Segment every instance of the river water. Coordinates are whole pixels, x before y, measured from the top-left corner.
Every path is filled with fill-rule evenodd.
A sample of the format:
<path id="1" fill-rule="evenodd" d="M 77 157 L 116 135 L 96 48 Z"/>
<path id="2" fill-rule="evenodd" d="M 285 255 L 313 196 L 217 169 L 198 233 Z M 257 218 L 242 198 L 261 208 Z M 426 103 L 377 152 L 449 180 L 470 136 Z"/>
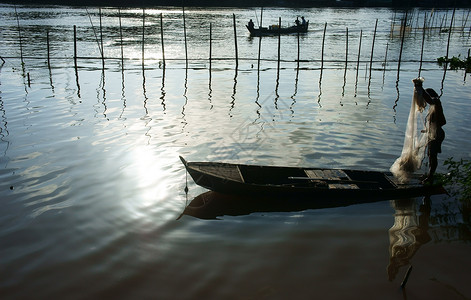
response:
<path id="1" fill-rule="evenodd" d="M 386 9 L 264 9 L 263 24 L 276 24 L 280 16 L 284 25 L 302 15 L 311 22 L 308 34 L 300 36 L 299 66 L 296 35 L 280 37 L 280 61 L 278 65 L 278 37 L 250 38 L 243 25 L 251 18 L 260 22 L 260 9 L 185 8 L 185 29 L 181 9 L 159 8 L 143 10 L 121 9 L 124 66 L 121 62 L 121 42 L 118 9 L 102 8 L 102 33 L 97 8 L 87 8 L 0 5 L 0 56 L 5 60 L 0 69 L 0 282 L 1 299 L 54 298 L 81 299 L 104 298 L 127 299 L 314 299 L 372 299 L 374 294 L 384 299 L 462 299 L 471 297 L 468 275 L 471 264 L 469 223 L 455 200 L 446 196 L 434 196 L 429 207 L 418 198 L 320 209 L 282 210 L 266 207 L 263 211 L 223 212 L 214 221 L 181 214 L 190 201 L 207 190 L 195 185 L 185 172 L 178 155 L 192 161 L 222 161 L 258 164 L 387 170 L 400 154 L 413 90 L 411 80 L 418 76 L 423 30 L 416 28 L 431 11 L 414 10 L 412 28 L 405 37 L 401 55 L 401 36 L 390 27 L 402 13 Z M 446 136 L 440 162 L 449 157 L 469 159 L 471 146 L 469 121 L 471 85 L 462 70 L 445 72 L 434 60 L 446 54 L 449 35 L 436 29 L 426 32 L 421 73 L 426 80 L 424 84 L 440 93 L 447 119 Z M 466 56 L 471 40 L 465 10 L 456 10 L 455 25 L 467 24 L 466 29 L 451 31 L 448 56 Z M 451 11 L 434 11 L 436 25 L 445 18 L 451 20 Z M 74 65 L 73 25 L 77 26 L 77 69 Z M 236 69 L 233 14 L 236 18 L 238 64 Z M 410 265 L 412 269 L 405 291 L 399 287 Z M 164 32 L 165 69 L 160 32 L 161 12 Z M 105 63 L 103 68 L 98 44 L 102 34 Z M 142 61 L 142 27 L 145 23 L 144 67 Z M 209 23 L 212 27 L 211 63 L 209 59 Z M 47 60 L 47 31 L 50 37 L 50 69 Z M 326 33 L 322 57 L 323 30 L 327 21 Z M 261 62 L 256 61 L 261 44 Z M 186 60 L 184 30 L 187 35 Z"/>

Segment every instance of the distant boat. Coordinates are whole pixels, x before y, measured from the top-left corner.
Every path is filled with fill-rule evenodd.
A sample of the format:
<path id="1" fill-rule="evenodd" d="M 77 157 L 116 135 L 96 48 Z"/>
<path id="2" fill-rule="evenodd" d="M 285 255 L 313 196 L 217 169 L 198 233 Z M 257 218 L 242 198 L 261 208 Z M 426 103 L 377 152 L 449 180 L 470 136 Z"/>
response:
<path id="1" fill-rule="evenodd" d="M 246 26 L 249 31 L 251 36 L 262 36 L 277 35 L 282 34 L 303 33 L 307 33 L 309 24 L 308 20 L 305 25 L 299 24 L 301 25 L 296 25 L 288 27 L 281 27 L 278 25 L 271 25 L 268 27 L 258 27 L 260 28 L 251 27 L 247 25 Z"/>
<path id="2" fill-rule="evenodd" d="M 313 201 L 329 201 L 351 199 L 360 203 L 381 199 L 396 199 L 447 193 L 441 185 L 421 185 L 417 179 L 415 183 L 403 184 L 398 183 L 392 174 L 387 172 L 357 170 L 267 166 L 222 163 L 218 162 L 187 162 L 184 158 L 180 157 L 186 169 L 197 184 L 210 190 L 225 194 L 255 197 L 306 199 Z"/>

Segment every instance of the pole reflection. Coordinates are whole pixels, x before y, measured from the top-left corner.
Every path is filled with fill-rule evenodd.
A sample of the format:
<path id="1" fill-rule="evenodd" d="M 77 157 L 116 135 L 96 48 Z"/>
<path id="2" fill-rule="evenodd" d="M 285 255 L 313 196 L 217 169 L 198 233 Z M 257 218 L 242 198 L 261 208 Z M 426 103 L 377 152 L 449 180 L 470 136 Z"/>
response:
<path id="1" fill-rule="evenodd" d="M 126 104 L 125 89 L 125 83 L 124 68 L 122 68 L 121 73 L 121 79 L 122 77 L 121 85 L 122 83 L 121 90 L 121 99 L 123 103 L 123 107 L 121 113 L 119 117 L 119 119 L 121 119 L 123 115 L 126 108 Z"/>
<path id="2" fill-rule="evenodd" d="M 231 98 L 232 99 L 230 105 L 231 103 L 229 111 L 229 116 L 232 117 L 232 110 L 234 109 L 235 105 L 235 96 L 237 92 L 236 87 L 237 89 L 237 81 L 238 71 L 236 67 L 235 71 L 233 88 Z"/>
<path id="3" fill-rule="evenodd" d="M 181 114 L 182 116 L 182 121 L 181 123 L 183 124 L 182 128 L 182 132 L 184 132 L 184 130 L 187 125 L 185 110 L 188 103 L 187 90 L 188 92 L 188 68 L 186 68 L 185 71 L 184 90 L 183 96 L 185 100 L 183 105 L 182 108 Z"/>
<path id="4" fill-rule="evenodd" d="M 163 64 L 162 74 L 161 91 L 161 95 L 160 100 L 161 98 L 161 104 L 164 112 L 165 114 L 166 109 L 165 98 L 166 94 L 165 87 L 165 75 L 166 71 L 165 64 Z"/>
<path id="5" fill-rule="evenodd" d="M 81 98 L 80 86 L 79 79 L 79 75 L 78 70 L 76 67 L 75 70 L 76 83 L 77 89 L 77 97 L 80 98 Z M 51 85 L 52 83 L 52 75 L 51 77 Z"/>
<path id="6" fill-rule="evenodd" d="M 297 63 L 297 64 L 295 80 L 294 91 L 291 97 L 292 101 L 292 102 L 289 108 L 291 112 L 291 118 L 294 118 L 294 106 L 296 103 L 296 96 L 298 89 L 299 70 L 299 59 Z"/>
<path id="7" fill-rule="evenodd" d="M 6 157 L 9 146 L 10 146 L 10 142 L 4 139 L 9 135 L 9 132 L 7 126 L 8 122 L 7 121 L 5 108 L 1 90 L 0 91 L 0 141 L 5 142 L 6 144 L 5 150 L 3 152 L 3 157 Z M 2 58 L 2 62 L 0 65 L 0 74 L 5 63 Z M 0 85 L 1 86 L 2 85 L 0 80 Z M 3 78 L 0 76 L 0 79 Z"/>

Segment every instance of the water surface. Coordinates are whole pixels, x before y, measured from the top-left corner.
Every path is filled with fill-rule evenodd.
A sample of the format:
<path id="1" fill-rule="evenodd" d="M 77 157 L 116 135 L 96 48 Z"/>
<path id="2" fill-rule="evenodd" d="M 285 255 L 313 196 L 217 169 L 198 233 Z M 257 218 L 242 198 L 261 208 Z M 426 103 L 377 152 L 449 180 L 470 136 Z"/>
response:
<path id="1" fill-rule="evenodd" d="M 423 31 L 414 29 L 405 37 L 399 75 L 397 71 L 401 39 L 389 29 L 395 13 L 387 9 L 264 9 L 263 24 L 277 23 L 279 15 L 287 22 L 300 14 L 310 20 L 310 32 L 300 38 L 300 64 L 297 68 L 297 36 L 281 37 L 281 63 L 277 63 L 278 37 L 262 38 L 260 69 L 257 62 L 259 40 L 250 38 L 243 25 L 250 18 L 255 18 L 254 9 L 185 9 L 189 64 L 186 68 L 181 9 L 163 8 L 145 10 L 145 63 L 142 67 L 142 10 L 122 10 L 124 67 L 121 63 L 118 9 L 103 8 L 104 53 L 107 59 L 103 68 L 90 20 L 98 29 L 98 9 L 18 6 L 24 66 L 20 61 L 18 30 L 14 6 L 2 5 L 0 9 L 0 52 L 5 61 L 0 70 L 0 234 L 1 294 L 9 298 L 100 298 L 257 299 L 316 298 L 366 298 L 375 293 L 385 299 L 408 298 L 470 298 L 471 291 L 466 281 L 470 262 L 469 223 L 459 211 L 459 204 L 443 195 L 432 197 L 431 207 L 420 206 L 422 199 L 399 200 L 321 209 L 251 212 L 240 215 L 225 214 L 212 222 L 181 214 L 188 203 L 206 190 L 187 179 L 179 154 L 188 159 L 279 165 L 387 170 L 400 153 L 412 95 L 411 80 L 418 75 Z M 470 84 L 462 71 L 444 71 L 434 61 L 445 54 L 449 34 L 432 31 L 426 35 L 421 75 L 426 79 L 424 86 L 436 89 L 441 96 L 448 123 L 441 161 L 448 157 L 469 159 L 469 134 Z M 467 30 L 451 34 L 450 56 L 466 55 L 470 43 Z M 78 68 L 73 67 L 73 24 L 78 27 Z M 236 69 L 232 14 L 236 16 L 239 63 Z M 160 12 L 163 16 L 166 65 L 164 69 L 160 35 Z M 409 265 L 413 267 L 405 295 L 399 287 Z M 209 22 L 213 27 L 213 60 L 209 69 Z M 51 69 L 47 65 L 46 31 L 51 37 Z M 378 22 L 371 73 L 369 67 L 376 18 Z M 327 22 L 323 66 L 321 70 L 323 25 Z M 349 30 L 348 62 L 345 70 L 346 26 Z M 456 11 L 457 22 L 463 22 L 467 11 Z M 362 35 L 359 70 L 357 66 L 360 31 Z M 416 11 L 416 18 L 431 11 Z M 442 16 L 452 11 L 435 11 Z"/>

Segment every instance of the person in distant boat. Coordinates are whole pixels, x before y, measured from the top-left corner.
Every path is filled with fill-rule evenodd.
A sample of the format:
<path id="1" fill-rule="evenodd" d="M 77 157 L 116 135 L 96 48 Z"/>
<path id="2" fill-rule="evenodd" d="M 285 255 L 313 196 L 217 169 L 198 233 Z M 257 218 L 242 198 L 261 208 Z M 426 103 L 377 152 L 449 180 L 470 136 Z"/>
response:
<path id="1" fill-rule="evenodd" d="M 422 80 L 418 79 L 414 79 L 413 82 L 416 90 L 430 106 L 427 117 L 428 127 L 428 144 L 427 144 L 429 160 L 429 172 L 426 178 L 421 183 L 433 183 L 433 176 L 436 170 L 438 163 L 438 153 L 441 153 L 441 146 L 446 134 L 442 128 L 446 123 L 446 121 L 439 95 L 431 88 L 423 89 L 422 84 Z"/>
<path id="2" fill-rule="evenodd" d="M 302 23 L 302 26 L 305 27 L 306 25 L 306 21 L 303 15 L 301 18 L 302 22 L 301 20 Z"/>
<path id="3" fill-rule="evenodd" d="M 254 29 L 254 24 L 251 18 L 248 23 L 248 29 L 250 30 Z"/>
<path id="4" fill-rule="evenodd" d="M 299 17 L 297 17 L 295 21 L 295 25 L 297 26 L 301 26 L 300 25 Z"/>

